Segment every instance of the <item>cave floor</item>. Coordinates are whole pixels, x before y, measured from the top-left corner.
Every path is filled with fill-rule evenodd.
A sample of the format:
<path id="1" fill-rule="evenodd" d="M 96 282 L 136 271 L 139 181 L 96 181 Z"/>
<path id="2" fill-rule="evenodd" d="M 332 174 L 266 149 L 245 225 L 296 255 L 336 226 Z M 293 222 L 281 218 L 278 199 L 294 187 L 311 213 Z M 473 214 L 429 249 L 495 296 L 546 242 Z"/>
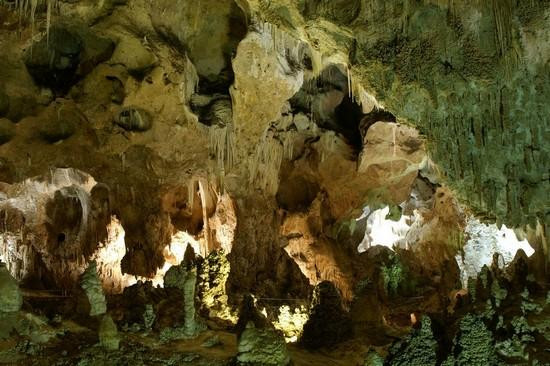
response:
<path id="1" fill-rule="evenodd" d="M 18 339 L 11 339 L 7 341 L 0 341 L 0 365 L 31 365 L 35 366 L 58 365 L 185 365 L 229 365 L 237 354 L 237 338 L 235 334 L 227 332 L 210 330 L 203 333 L 195 339 L 173 341 L 165 343 L 160 342 L 158 335 L 153 333 L 139 332 L 118 332 L 121 339 L 121 350 L 108 352 L 98 345 L 97 332 L 70 321 L 63 321 L 57 329 L 65 334 L 39 347 L 32 345 L 25 349 L 18 345 Z M 340 345 L 334 349 L 311 352 L 292 344 L 288 347 L 295 366 L 329 365 L 342 366 L 361 364 L 361 356 L 368 348 L 357 341 L 351 341 Z M 206 347 L 202 344 L 216 335 L 221 343 L 213 347 Z"/>
<path id="2" fill-rule="evenodd" d="M 193 339 L 162 341 L 158 331 L 127 331 L 119 330 L 120 348 L 116 351 L 108 351 L 99 345 L 97 323 L 89 320 L 85 321 L 77 317 L 73 320 L 60 317 L 49 321 L 47 316 L 34 315 L 36 309 L 59 308 L 72 297 L 58 292 L 22 289 L 28 309 L 17 322 L 27 322 L 31 341 L 19 336 L 13 336 L 5 340 L 0 340 L 0 365 L 62 366 L 67 365 L 91 366 L 112 365 L 228 365 L 232 364 L 238 352 L 237 334 L 222 330 L 208 330 Z M 339 366 L 362 365 L 364 354 L 369 350 L 365 342 L 358 340 L 350 340 L 332 348 L 313 351 L 306 350 L 296 344 L 287 344 L 293 362 L 295 366 L 332 365 Z M 204 345 L 215 338 L 219 340 L 213 347 Z"/>

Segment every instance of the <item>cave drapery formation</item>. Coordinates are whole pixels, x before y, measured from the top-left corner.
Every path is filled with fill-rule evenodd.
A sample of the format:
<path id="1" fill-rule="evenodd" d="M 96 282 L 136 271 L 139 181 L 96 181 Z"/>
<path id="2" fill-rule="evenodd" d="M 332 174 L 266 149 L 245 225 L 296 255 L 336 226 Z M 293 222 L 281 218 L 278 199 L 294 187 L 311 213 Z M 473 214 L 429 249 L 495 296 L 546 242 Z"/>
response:
<path id="1" fill-rule="evenodd" d="M 0 365 L 413 365 L 550 365 L 550 103 L 550 0 L 0 0 Z"/>

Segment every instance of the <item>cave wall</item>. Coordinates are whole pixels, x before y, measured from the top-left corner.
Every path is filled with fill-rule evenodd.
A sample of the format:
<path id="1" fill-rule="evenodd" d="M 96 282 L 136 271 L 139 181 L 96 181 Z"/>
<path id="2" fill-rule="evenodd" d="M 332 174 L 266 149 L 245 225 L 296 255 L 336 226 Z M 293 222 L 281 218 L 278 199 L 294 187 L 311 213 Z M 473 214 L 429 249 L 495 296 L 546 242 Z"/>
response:
<path id="1" fill-rule="evenodd" d="M 208 248 L 216 234 L 209 227 L 223 191 L 234 201 L 236 235 L 232 244 L 233 288 L 251 289 L 255 281 L 266 280 L 271 293 L 307 293 L 296 263 L 288 262 L 288 251 L 298 256 L 303 249 L 286 247 L 295 238 L 283 228 L 294 220 L 315 233 L 303 243 L 322 243 L 321 257 L 342 242 L 347 249 L 359 243 L 343 233 L 368 204 L 398 204 L 408 199 L 419 172 L 441 184 L 449 185 L 466 205 L 483 218 L 518 228 L 539 221 L 544 229 L 548 226 L 548 118 L 546 98 L 548 91 L 548 2 L 481 2 L 395 1 L 234 1 L 190 3 L 165 1 L 154 4 L 141 0 L 97 3 L 57 1 L 51 24 L 46 24 L 45 7 L 39 7 L 32 25 L 28 8 L 21 13 L 6 1 L 0 8 L 3 32 L 0 78 L 0 133 L 1 181 L 12 184 L 33 177 L 45 177 L 52 168 L 74 167 L 108 187 L 110 211 L 125 229 L 126 256 L 122 262 L 122 272 L 151 277 L 164 265 L 163 251 L 178 230 L 186 230 Z M 309 282 L 353 277 L 339 269 L 326 276 L 311 275 Z M 308 187 L 305 202 L 296 201 L 290 192 L 293 184 Z M 289 265 L 295 273 L 278 284 Z M 430 173 L 431 159 L 440 167 Z M 197 16 L 208 9 L 208 17 Z M 544 238 L 537 245 L 546 247 Z"/>
<path id="2" fill-rule="evenodd" d="M 252 12 L 288 31 L 311 41 L 326 60 L 334 56 L 331 42 L 339 42 L 338 52 L 349 61 L 355 98 L 367 105 L 381 105 L 403 121 L 415 126 L 427 137 L 431 157 L 442 169 L 446 181 L 474 211 L 488 219 L 516 226 L 530 225 L 535 229 L 537 220 L 548 228 L 549 184 L 548 173 L 548 107 L 545 101 L 548 91 L 549 57 L 548 42 L 549 2 L 490 1 L 484 2 L 392 1 L 347 1 L 345 6 L 336 2 L 283 2 L 250 1 Z"/>

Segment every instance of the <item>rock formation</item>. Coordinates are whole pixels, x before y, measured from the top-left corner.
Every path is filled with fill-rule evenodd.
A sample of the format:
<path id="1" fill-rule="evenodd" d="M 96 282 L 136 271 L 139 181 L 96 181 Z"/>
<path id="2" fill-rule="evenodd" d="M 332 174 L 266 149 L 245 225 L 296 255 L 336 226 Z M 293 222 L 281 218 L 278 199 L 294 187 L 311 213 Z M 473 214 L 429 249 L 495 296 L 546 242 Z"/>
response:
<path id="1" fill-rule="evenodd" d="M 23 302 L 23 298 L 21 293 L 17 282 L 10 274 L 7 268 L 5 263 L 0 262 L 0 312 L 5 313 L 11 313 L 16 312 L 20 310 Z"/>
<path id="2" fill-rule="evenodd" d="M 339 364 L 550 364 L 548 326 L 550 194 L 549 126 L 550 62 L 550 1 L 272 0 L 0 0 L 0 262 L 0 310 L 6 325 L 1 330 L 0 363 L 29 364 L 35 358 L 46 364 L 231 364 Z"/>
<path id="3" fill-rule="evenodd" d="M 290 358 L 283 337 L 272 329 L 258 329 L 254 327 L 253 323 L 249 323 L 244 331 L 239 338 L 237 365 L 270 365 L 285 366 L 290 364 Z"/>
<path id="4" fill-rule="evenodd" d="M 81 286 L 85 293 L 87 297 L 90 309 L 89 314 L 91 316 L 95 316 L 105 314 L 107 307 L 105 297 L 103 291 L 101 282 L 97 274 L 97 270 L 96 263 L 92 262 L 88 267 L 83 274 L 81 278 Z"/>
<path id="5" fill-rule="evenodd" d="M 197 279 L 197 269 L 193 257 L 193 250 L 188 245 L 185 255 L 184 263 L 178 266 L 171 267 L 166 274 L 164 279 L 166 287 L 173 287 L 178 289 L 183 292 L 184 310 L 184 323 L 182 331 L 184 337 L 191 338 L 196 337 L 198 333 L 205 329 L 197 317 L 195 305 L 195 295 Z"/>
<path id="6" fill-rule="evenodd" d="M 104 315 L 100 322 L 99 331 L 99 335 L 100 345 L 107 350 L 113 351 L 119 349 L 120 337 L 119 339 L 117 328 L 110 315 Z"/>
<path id="7" fill-rule="evenodd" d="M 304 326 L 301 342 L 308 348 L 313 349 L 319 348 L 323 346 L 330 346 L 336 344 L 352 337 L 351 319 L 349 315 L 342 307 L 341 298 L 337 290 L 331 282 L 325 281 L 317 285 L 314 291 L 308 320 Z"/>

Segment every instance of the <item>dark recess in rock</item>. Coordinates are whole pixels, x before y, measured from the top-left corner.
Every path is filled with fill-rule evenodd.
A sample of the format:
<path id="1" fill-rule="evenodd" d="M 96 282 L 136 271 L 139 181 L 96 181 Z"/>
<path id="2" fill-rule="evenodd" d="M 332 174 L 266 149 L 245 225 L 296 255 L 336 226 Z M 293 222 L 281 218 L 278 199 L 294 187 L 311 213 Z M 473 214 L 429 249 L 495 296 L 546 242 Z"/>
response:
<path id="1" fill-rule="evenodd" d="M 302 87 L 290 100 L 291 107 L 294 113 L 300 112 L 310 116 L 313 121 L 320 127 L 334 131 L 343 136 L 358 154 L 362 147 L 361 135 L 359 130 L 360 122 L 364 115 L 360 106 L 352 98 L 350 94 L 347 77 L 337 65 L 330 65 L 322 71 L 318 78 L 304 82 Z"/>
<path id="2" fill-rule="evenodd" d="M 396 122 L 396 118 L 391 112 L 381 109 L 375 108 L 373 111 L 363 116 L 359 124 L 359 130 L 363 139 L 366 135 L 368 128 L 375 123 L 380 121 L 387 122 Z"/>
<path id="3" fill-rule="evenodd" d="M 0 117 L 6 116 L 7 112 L 8 113 L 10 105 L 9 97 L 5 92 L 4 90 L 0 89 Z"/>
<path id="4" fill-rule="evenodd" d="M 315 287 L 312 300 L 309 319 L 304 326 L 303 332 L 300 343 L 309 349 L 316 349 L 336 344 L 352 337 L 352 326 L 351 317 L 343 307 L 341 297 L 339 292 L 332 282 L 327 281 L 323 281 Z"/>
<path id="5" fill-rule="evenodd" d="M 15 126 L 10 120 L 4 118 L 0 118 L 0 146 L 8 142 L 16 135 Z"/>
<path id="6" fill-rule="evenodd" d="M 45 36 L 26 51 L 24 60 L 29 72 L 37 84 L 50 88 L 59 94 L 63 94 L 82 77 L 91 71 L 98 64 L 110 58 L 114 49 L 114 43 L 110 40 L 96 36 L 84 28 L 55 25 L 50 28 L 49 38 Z"/>
<path id="7" fill-rule="evenodd" d="M 320 190 L 319 184 L 317 182 L 309 180 L 302 176 L 294 175 L 286 179 L 282 179 L 279 185 L 279 189 L 276 195 L 277 201 L 280 207 L 291 212 L 307 210 L 317 195 Z"/>

